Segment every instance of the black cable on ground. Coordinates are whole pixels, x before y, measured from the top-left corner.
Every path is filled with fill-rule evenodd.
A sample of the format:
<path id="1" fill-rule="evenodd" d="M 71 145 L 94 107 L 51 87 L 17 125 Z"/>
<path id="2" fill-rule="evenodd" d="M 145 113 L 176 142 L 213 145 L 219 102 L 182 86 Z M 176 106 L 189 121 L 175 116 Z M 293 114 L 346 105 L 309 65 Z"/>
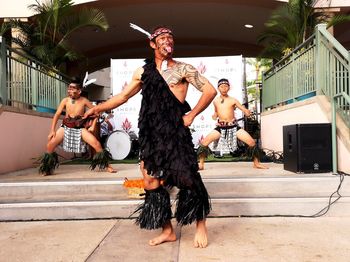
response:
<path id="1" fill-rule="evenodd" d="M 335 203 L 342 197 L 339 191 L 340 191 L 345 176 L 350 176 L 350 174 L 348 174 L 340 171 L 337 173 L 332 175 L 339 175 L 340 181 L 338 186 L 335 192 L 332 193 L 329 198 L 328 205 L 316 213 L 312 215 L 282 215 L 278 214 L 274 215 L 246 215 L 230 216 L 226 216 L 229 217 L 235 217 L 254 218 L 274 217 L 291 217 L 310 218 L 315 218 L 323 216 L 329 211 L 331 206 Z M 332 200 L 334 196 L 335 194 L 337 199 L 333 200 Z"/>
<path id="2" fill-rule="evenodd" d="M 221 218 L 225 218 L 223 217 L 232 218 L 266 218 L 275 217 L 298 218 L 315 218 L 323 216 L 329 212 L 331 206 L 339 200 L 342 196 L 339 191 L 340 191 L 342 184 L 344 180 L 345 176 L 350 176 L 350 174 L 341 171 L 337 171 L 339 172 L 332 175 L 338 175 L 340 180 L 339 184 L 335 192 L 332 193 L 329 198 L 328 205 L 316 213 L 312 215 L 283 215 L 279 214 L 271 215 L 248 215 L 226 216 L 216 216 L 214 217 Z M 95 218 L 73 219 L 44 219 L 22 220 L 4 220 L 0 221 L 0 222 L 4 223 L 4 222 L 8 223 L 13 222 L 29 222 L 34 221 L 32 222 L 39 221 L 61 221 L 84 220 L 105 220 L 122 219 L 122 220 L 135 219 L 133 218 L 127 217 L 129 218 L 121 217 L 110 217 L 106 218 Z M 335 195 L 336 195 L 336 199 L 332 200 Z"/>
<path id="3" fill-rule="evenodd" d="M 268 149 L 263 148 L 262 150 L 265 152 L 267 158 L 271 160 L 272 162 L 280 164 L 283 163 L 283 152 L 281 151 L 276 151 Z"/>

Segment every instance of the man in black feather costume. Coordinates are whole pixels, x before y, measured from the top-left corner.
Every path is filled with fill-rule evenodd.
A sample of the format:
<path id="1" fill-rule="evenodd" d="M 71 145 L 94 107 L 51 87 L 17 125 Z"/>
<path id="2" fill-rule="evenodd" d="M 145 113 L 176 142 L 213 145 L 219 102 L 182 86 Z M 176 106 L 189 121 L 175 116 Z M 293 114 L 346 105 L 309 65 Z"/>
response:
<path id="1" fill-rule="evenodd" d="M 216 89 L 191 65 L 176 61 L 172 58 L 174 47 L 173 33 L 167 27 L 157 27 L 149 37 L 150 41 L 150 46 L 154 51 L 155 59 L 146 60 L 146 64 L 134 72 L 131 82 L 122 92 L 104 103 L 89 110 L 84 116 L 87 117 L 119 106 L 141 90 L 142 100 L 139 116 L 139 138 L 141 163 L 140 167 L 144 180 L 146 194 L 144 203 L 135 211 L 139 213 L 136 223 L 142 228 L 149 229 L 163 228 L 162 233 L 157 237 L 149 241 L 150 245 L 154 246 L 162 243 L 176 240 L 176 236 L 170 221 L 172 217 L 170 199 L 167 189 L 175 186 L 179 188 L 175 217 L 180 225 L 188 225 L 195 221 L 197 225 L 194 240 L 194 247 L 206 247 L 208 242 L 207 237 L 206 218 L 211 209 L 209 196 L 198 171 L 197 157 L 195 152 L 189 127 L 196 116 L 210 104 L 216 95 Z M 196 105 L 192 110 L 185 100 L 188 89 L 190 83 L 202 93 Z"/>

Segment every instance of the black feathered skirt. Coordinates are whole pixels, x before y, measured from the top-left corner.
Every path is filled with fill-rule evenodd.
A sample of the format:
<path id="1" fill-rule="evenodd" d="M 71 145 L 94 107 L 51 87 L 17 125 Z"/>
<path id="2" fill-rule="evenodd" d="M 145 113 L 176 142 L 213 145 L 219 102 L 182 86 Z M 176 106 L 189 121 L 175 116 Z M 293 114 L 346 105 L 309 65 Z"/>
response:
<path id="1" fill-rule="evenodd" d="M 187 102 L 181 103 L 170 90 L 169 87 L 157 70 L 154 61 L 146 61 L 142 78 L 142 99 L 139 117 L 139 130 L 140 158 L 144 163 L 144 167 L 149 175 L 163 180 L 163 186 L 170 188 L 175 186 L 180 189 L 177 198 L 176 212 L 175 216 L 179 224 L 186 225 L 199 220 L 203 220 L 209 213 L 211 208 L 209 196 L 198 171 L 197 155 L 194 150 L 191 133 L 188 127 L 184 126 L 182 116 L 191 109 Z M 145 201 L 144 205 L 150 210 L 150 204 L 147 200 L 158 199 L 160 196 L 149 196 Z M 153 211 L 143 212 L 142 206 L 137 209 L 143 217 Z M 149 221 L 151 220 L 138 217 L 138 221 Z M 154 228 L 154 226 L 141 226 L 143 228 Z M 156 222 L 151 224 L 163 226 Z M 156 191 L 148 194 L 159 194 Z M 155 201 L 155 205 L 159 205 L 159 201 Z M 163 214 L 169 214 L 167 211 Z"/>

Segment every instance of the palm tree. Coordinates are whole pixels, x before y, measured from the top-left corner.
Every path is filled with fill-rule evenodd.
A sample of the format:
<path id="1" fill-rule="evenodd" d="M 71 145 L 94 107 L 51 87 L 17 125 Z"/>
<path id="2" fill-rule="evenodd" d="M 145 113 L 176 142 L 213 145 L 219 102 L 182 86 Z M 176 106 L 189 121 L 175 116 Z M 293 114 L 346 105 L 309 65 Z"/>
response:
<path id="1" fill-rule="evenodd" d="M 272 67 L 272 61 L 273 60 L 264 58 L 258 57 L 256 58 L 249 58 L 246 60 L 247 64 L 251 65 L 254 69 L 255 73 L 255 79 L 252 81 L 248 81 L 245 90 L 245 92 L 253 97 L 254 101 L 254 106 L 255 118 L 260 121 L 260 109 L 258 105 L 262 104 L 261 103 L 260 98 L 260 86 L 262 78 L 262 71 L 265 71 Z M 247 109 L 248 107 L 248 102 L 247 104 Z"/>
<path id="2" fill-rule="evenodd" d="M 9 23 L 5 22 L 3 22 L 0 27 L 0 36 L 3 36 L 6 32 L 7 34 L 7 31 L 11 28 Z"/>
<path id="3" fill-rule="evenodd" d="M 262 71 L 265 71 L 269 69 L 272 65 L 272 61 L 273 60 L 259 57 L 257 58 L 249 58 L 245 61 L 254 68 L 255 72 L 255 79 L 252 81 L 247 82 L 247 92 L 253 96 L 255 103 L 255 108 L 259 113 L 258 106 L 258 100 L 260 100 L 260 85 L 262 78 Z M 248 90 L 248 87 L 252 87 L 250 88 Z"/>
<path id="4" fill-rule="evenodd" d="M 26 53 L 36 58 L 43 63 L 51 67 L 58 68 L 68 61 L 75 61 L 83 56 L 70 46 L 68 39 L 76 30 L 89 26 L 94 26 L 105 31 L 108 29 L 108 23 L 103 13 L 99 10 L 91 8 L 85 8 L 77 10 L 73 8 L 73 4 L 72 0 L 48 0 L 44 3 L 40 3 L 36 0 L 36 4 L 28 6 L 37 14 L 27 23 L 16 21 L 12 21 L 12 25 L 20 30 L 20 36 L 12 40 Z"/>
<path id="5" fill-rule="evenodd" d="M 313 32 L 316 25 L 320 23 L 327 23 L 327 27 L 333 26 L 350 20 L 350 15 L 337 15 L 332 17 L 331 15 L 327 13 L 325 9 L 315 9 L 315 5 L 321 0 L 289 0 L 287 3 L 274 11 L 265 26 L 265 31 L 258 37 L 257 42 L 265 45 L 265 48 L 261 54 L 262 57 L 269 57 L 278 60 L 306 40 Z"/>

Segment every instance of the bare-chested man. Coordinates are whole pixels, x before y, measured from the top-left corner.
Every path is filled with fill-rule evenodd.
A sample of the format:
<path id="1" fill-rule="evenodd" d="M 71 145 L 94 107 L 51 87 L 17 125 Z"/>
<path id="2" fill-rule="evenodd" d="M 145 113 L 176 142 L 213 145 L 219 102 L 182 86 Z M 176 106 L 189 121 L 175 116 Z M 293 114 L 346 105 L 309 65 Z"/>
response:
<path id="1" fill-rule="evenodd" d="M 249 117 L 252 113 L 247 109 L 236 99 L 228 95 L 230 88 L 230 82 L 226 79 L 220 79 L 218 82 L 218 89 L 221 95 L 214 99 L 214 110 L 213 119 L 217 121 L 217 127 L 202 140 L 201 143 L 199 155 L 199 169 L 202 170 L 204 169 L 204 165 L 205 159 L 207 155 L 208 150 L 205 150 L 211 142 L 219 140 L 222 132 L 225 132 L 225 136 L 231 139 L 235 139 L 235 136 L 240 140 L 247 144 L 252 155 L 253 159 L 253 167 L 258 168 L 264 169 L 269 168 L 264 165 L 260 163 L 258 155 L 259 152 L 254 139 L 250 135 L 249 133 L 242 129 L 237 125 L 236 119 L 234 111 L 237 108 L 243 112 L 245 116 Z M 228 134 L 233 131 L 233 136 Z"/>
<path id="2" fill-rule="evenodd" d="M 141 170 L 144 180 L 146 194 L 144 203 L 135 211 L 139 213 L 136 223 L 142 228 L 149 229 L 163 228 L 160 235 L 150 240 L 149 244 L 153 246 L 166 242 L 176 240 L 176 236 L 171 223 L 171 208 L 169 194 L 165 187 L 175 186 L 180 189 L 177 198 L 177 204 L 175 217 L 180 225 L 188 225 L 195 221 L 197 225 L 194 240 L 194 247 L 206 248 L 208 242 L 207 237 L 206 218 L 210 210 L 210 203 L 208 194 L 198 171 L 197 157 L 194 150 L 191 134 L 189 127 L 196 116 L 210 104 L 216 95 L 216 90 L 193 66 L 176 61 L 172 58 L 174 47 L 173 33 L 170 29 L 163 27 L 157 27 L 149 37 L 150 41 L 150 47 L 154 50 L 155 59 L 147 60 L 145 65 L 135 71 L 130 83 L 121 93 L 107 101 L 89 110 L 84 116 L 88 116 L 117 107 L 126 102 L 131 97 L 141 90 L 143 95 L 139 118 L 139 135 Z M 195 86 L 202 94 L 197 104 L 192 110 L 185 100 L 187 94 L 189 83 Z"/>
<path id="3" fill-rule="evenodd" d="M 74 78 L 68 86 L 68 96 L 63 99 L 60 103 L 53 118 L 50 132 L 48 136 L 47 151 L 42 158 L 41 165 L 38 171 L 44 175 L 51 175 L 53 171 L 58 165 L 57 155 L 54 151 L 57 146 L 63 142 L 63 149 L 67 152 L 84 153 L 86 149 L 86 143 L 93 147 L 96 152 L 91 167 L 93 169 L 97 166 L 101 169 L 107 169 L 108 172 L 116 172 L 109 163 L 110 157 L 109 152 L 103 150 L 99 141 L 91 132 L 96 123 L 96 119 L 90 121 L 95 122 L 89 124 L 87 120 L 82 118 L 85 112 L 85 108 L 92 108 L 93 106 L 89 100 L 81 96 L 81 84 L 79 78 Z M 63 125 L 56 130 L 56 126 L 59 118 L 64 110 L 66 111 L 65 117 L 63 120 Z"/>

